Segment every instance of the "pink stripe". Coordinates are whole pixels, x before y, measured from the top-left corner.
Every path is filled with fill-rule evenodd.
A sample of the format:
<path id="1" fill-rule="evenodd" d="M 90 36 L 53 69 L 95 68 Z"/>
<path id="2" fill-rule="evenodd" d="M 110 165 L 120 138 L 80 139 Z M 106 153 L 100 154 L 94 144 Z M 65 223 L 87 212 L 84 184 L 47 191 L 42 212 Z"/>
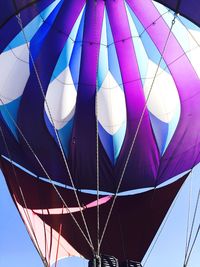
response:
<path id="1" fill-rule="evenodd" d="M 83 207 L 71 207 L 67 209 L 68 208 L 61 208 L 43 209 L 34 209 L 33 212 L 37 214 L 48 215 L 65 214 L 79 212 L 82 210 L 89 209 L 87 208 L 92 208 L 97 206 L 97 200 L 94 201 L 88 204 Z M 112 197 L 113 196 L 107 196 L 99 199 L 99 205 L 102 205 L 108 202 Z"/>

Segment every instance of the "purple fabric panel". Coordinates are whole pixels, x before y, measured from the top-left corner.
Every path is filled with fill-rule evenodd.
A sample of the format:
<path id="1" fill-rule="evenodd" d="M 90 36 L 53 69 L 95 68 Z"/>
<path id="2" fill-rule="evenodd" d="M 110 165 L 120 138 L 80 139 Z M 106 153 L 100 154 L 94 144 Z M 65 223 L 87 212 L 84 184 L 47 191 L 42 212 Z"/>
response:
<path id="1" fill-rule="evenodd" d="M 2 28 L 0 26 L 0 34 L 1 38 L 0 47 L 0 52 L 2 52 L 13 38 L 21 31 L 21 29 L 17 21 L 16 17 L 14 17 L 8 21 Z M 38 3 L 32 6 L 28 7 L 20 12 L 20 15 L 23 23 L 23 27 L 24 27 L 36 16 L 44 9 L 54 1 L 52 0 L 47 1 L 41 1 Z M 4 0 L 2 1 L 6 2 Z"/>
<path id="2" fill-rule="evenodd" d="M 199 26 L 200 26 L 200 5 L 199 0 L 160 0 L 154 0 L 168 7 L 178 13 L 187 18 Z"/>
<path id="3" fill-rule="evenodd" d="M 124 1 L 120 0 L 121 1 L 106 1 L 107 10 L 113 36 L 118 57 L 125 94 L 127 110 L 127 129 L 125 139 L 116 165 L 115 174 L 118 180 L 119 179 L 125 164 L 126 159 L 135 135 L 145 104 L 145 99 L 139 72 L 136 56 L 129 26 L 126 10 L 124 5 Z M 150 123 L 148 112 L 146 110 L 132 152 L 121 187 L 121 190 L 125 190 L 131 188 L 136 188 L 148 186 L 153 186 L 155 182 L 154 180 L 157 174 L 157 170 L 159 161 L 159 154 Z"/>
<path id="4" fill-rule="evenodd" d="M 95 106 L 96 85 L 98 61 L 102 28 L 103 17 L 104 13 L 104 0 L 100 1 L 88 1 L 86 6 L 83 39 L 80 73 L 75 116 L 73 134 L 72 132 L 73 140 L 71 148 L 71 153 L 70 157 L 72 164 L 73 177 L 75 177 L 77 186 L 81 188 L 89 188 L 96 189 L 96 129 Z M 100 160 L 105 162 L 100 163 L 101 168 L 100 183 L 101 190 L 109 190 L 113 191 L 112 181 L 112 175 L 107 170 L 109 163 L 106 153 L 102 150 L 99 154 L 100 156 Z"/>
<path id="5" fill-rule="evenodd" d="M 180 120 L 175 133 L 166 151 L 161 160 L 157 183 L 160 183 L 194 166 L 199 161 L 200 139 L 199 134 L 200 130 L 199 117 L 200 98 L 198 96 L 200 92 L 200 81 L 196 73 L 191 64 L 177 40 L 173 34 L 171 34 L 163 57 L 174 79 L 178 90 L 181 103 L 181 111 Z M 169 29 L 165 22 L 161 19 L 158 20 L 154 26 L 152 23 L 159 15 L 157 11 L 152 4 L 151 1 L 135 1 L 129 0 L 127 1 L 141 22 L 156 45 L 160 52 L 162 52 L 169 32 Z M 146 11 L 148 11 L 148 16 L 146 16 Z"/>
<path id="6" fill-rule="evenodd" d="M 33 69 L 32 70 L 31 74 L 26 86 L 22 99 L 19 111 L 18 122 L 21 129 L 31 146 L 51 177 L 62 182 L 66 182 L 67 172 L 65 168 L 61 153 L 56 143 L 50 135 L 45 123 L 43 114 L 44 112 L 44 99 L 39 86 L 37 78 Z M 84 5 L 85 1 L 75 0 L 77 1 L 65 1 L 57 16 L 51 29 L 48 33 L 41 46 L 40 52 L 35 60 L 35 64 L 45 93 L 48 87 L 51 77 L 53 71 L 63 47 L 74 24 Z M 20 139 L 27 156 L 35 167 L 35 171 L 38 175 L 42 175 L 39 166 L 22 138 Z M 57 29 L 61 29 L 60 33 Z M 71 184 L 68 180 L 67 183 Z"/>
<path id="7" fill-rule="evenodd" d="M 1 155 L 3 155 L 7 157 L 12 159 L 12 160 L 17 162 L 20 164 L 24 164 L 24 161 L 27 159 L 23 159 L 23 152 L 18 142 L 17 141 L 14 137 L 11 131 L 5 122 L 2 116 L 2 114 L 0 114 L 0 147 Z M 5 144 L 6 141 L 6 146 Z M 15 152 L 17 151 L 18 153 Z"/>

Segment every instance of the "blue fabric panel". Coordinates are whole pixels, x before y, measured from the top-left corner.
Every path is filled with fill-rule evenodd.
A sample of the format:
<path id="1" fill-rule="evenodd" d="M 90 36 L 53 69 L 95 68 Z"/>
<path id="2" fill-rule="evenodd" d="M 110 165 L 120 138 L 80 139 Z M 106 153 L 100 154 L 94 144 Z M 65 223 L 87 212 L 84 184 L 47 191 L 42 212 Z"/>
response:
<path id="1" fill-rule="evenodd" d="M 108 49 L 108 53 L 109 69 L 115 79 L 122 89 L 123 89 L 121 74 L 118 60 L 116 50 L 112 33 L 110 25 L 109 20 L 107 13 L 106 14 L 106 21 L 107 37 Z"/>
<path id="2" fill-rule="evenodd" d="M 52 76 L 51 81 L 58 77 L 64 70 L 69 64 L 71 57 L 75 41 L 80 24 L 80 23 L 82 16 L 82 12 L 77 19 L 76 23 L 75 23 L 68 39 L 61 53 L 55 68 Z"/>
<path id="3" fill-rule="evenodd" d="M 16 124 L 15 124 L 17 120 L 17 114 L 21 98 L 20 96 L 19 98 L 5 105 L 1 105 L 0 108 L 0 110 L 2 114 L 2 116 L 6 123 L 9 128 L 17 140 L 18 140 L 18 138 Z"/>
<path id="4" fill-rule="evenodd" d="M 167 123 L 163 122 L 156 117 L 151 113 L 149 111 L 151 122 L 153 129 L 157 144 L 161 155 L 164 153 L 165 145 L 166 147 L 166 142 L 168 134 L 168 130 L 169 126 Z"/>
<path id="5" fill-rule="evenodd" d="M 68 156 L 69 152 L 69 149 L 72 132 L 73 123 L 73 119 L 71 119 L 64 127 L 58 130 L 57 131 L 58 134 L 62 145 L 62 147 L 64 151 L 66 156 Z M 56 136 L 56 134 L 51 122 L 50 121 L 45 111 L 44 113 L 44 117 L 46 125 L 51 135 L 54 139 L 57 144 L 58 144 L 58 140 Z"/>
<path id="6" fill-rule="evenodd" d="M 79 76 L 81 60 L 82 45 L 83 39 L 84 24 L 85 16 L 85 9 L 84 9 L 80 23 L 80 24 L 75 41 L 73 49 L 72 54 L 69 65 L 70 67 L 72 78 L 73 79 L 76 90 L 78 89 Z"/>
<path id="7" fill-rule="evenodd" d="M 62 146 L 66 156 L 68 156 L 69 155 L 70 143 L 72 133 L 73 123 L 73 117 L 63 128 L 58 131 L 58 132 Z"/>
<path id="8" fill-rule="evenodd" d="M 8 44 L 13 39 L 14 39 L 17 34 L 21 31 L 21 27 L 19 25 L 15 16 L 14 16 L 4 25 L 1 27 L 0 28 L 1 41 L 0 44 L 0 52 L 3 51 Z M 37 3 L 37 8 L 34 6 L 30 6 L 20 12 L 20 16 L 23 23 L 23 27 L 27 27 L 25 26 L 31 21 L 43 10 L 54 1 L 52 0 L 50 1 L 41 1 Z M 6 9 L 5 11 L 4 8 L 5 1 L 3 0 L 3 9 L 6 13 Z M 13 2 L 9 0 L 5 2 Z M 3 13 L 4 12 L 1 12 L 1 16 Z M 1 7 L 1 3 L 0 5 Z"/>
<path id="9" fill-rule="evenodd" d="M 60 0 L 58 0 L 49 6 L 37 16 L 29 23 L 24 27 L 23 26 L 23 31 L 25 32 L 20 31 L 20 32 L 9 44 L 6 48 L 5 51 L 16 47 L 22 45 L 27 42 L 29 42 L 38 30 L 39 28 L 44 22 L 50 14 L 54 9 Z M 24 36 L 25 34 L 26 38 Z"/>
<path id="10" fill-rule="evenodd" d="M 115 161 L 115 159 L 113 147 L 113 136 L 109 134 L 109 133 L 105 131 L 103 127 L 102 127 L 100 123 L 99 124 L 99 134 L 101 142 L 109 158 L 113 165 Z"/>
<path id="11" fill-rule="evenodd" d="M 156 64 L 158 64 L 160 60 L 161 56 L 160 52 L 158 50 L 153 42 L 138 19 L 133 12 L 129 6 L 127 5 L 131 16 L 135 25 L 142 42 L 145 50 L 150 60 L 151 60 Z M 164 61 L 162 60 L 160 64 L 160 67 L 164 69 L 166 69 L 166 65 Z"/>
<path id="12" fill-rule="evenodd" d="M 101 42 L 99 55 L 98 70 L 98 89 L 100 89 L 104 80 L 105 80 L 106 74 L 107 74 L 109 69 L 108 66 L 108 49 L 107 44 L 108 46 L 107 39 L 107 31 L 106 27 L 105 10 L 104 12 L 104 16 L 102 29 L 101 38 Z"/>
<path id="13" fill-rule="evenodd" d="M 124 140 L 126 129 L 126 124 L 127 126 L 126 120 L 124 123 L 118 131 L 113 136 L 113 142 L 114 158 L 114 162 L 116 162 L 118 157 Z"/>
<path id="14" fill-rule="evenodd" d="M 127 4 L 127 15 L 129 22 L 131 32 L 132 36 L 132 39 L 135 51 L 137 57 L 138 65 L 140 73 L 141 79 L 144 85 L 144 83 L 148 68 L 148 58 L 143 44 L 139 36 L 139 34 L 135 25 L 135 22 L 132 17 L 135 14 L 132 14 L 132 16 L 129 14 L 133 13 L 129 6 Z M 140 27 L 137 28 L 140 29 Z"/>
<path id="15" fill-rule="evenodd" d="M 45 38 L 50 30 L 52 30 L 52 24 L 53 24 L 60 9 L 62 5 L 63 1 L 62 0 L 48 17 L 46 21 L 46 23 L 42 24 L 40 28 L 38 30 L 34 37 L 32 38 L 30 47 L 32 58 L 33 56 L 33 60 L 35 60 L 37 56 L 40 51 L 42 44 L 43 43 Z"/>

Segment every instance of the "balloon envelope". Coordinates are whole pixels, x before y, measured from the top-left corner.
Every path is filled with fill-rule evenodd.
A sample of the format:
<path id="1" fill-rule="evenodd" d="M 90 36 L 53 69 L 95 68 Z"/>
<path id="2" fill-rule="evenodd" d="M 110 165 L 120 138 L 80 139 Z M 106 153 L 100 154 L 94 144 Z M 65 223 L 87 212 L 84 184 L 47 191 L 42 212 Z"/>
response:
<path id="1" fill-rule="evenodd" d="M 1 103 L 0 112 L 2 168 L 12 195 L 36 246 L 47 262 L 54 262 L 60 257 L 71 255 L 83 255 L 89 259 L 93 252 L 73 218 L 87 236 L 87 229 L 82 219 L 81 211 L 85 217 L 95 251 L 97 246 L 97 208 L 99 204 L 100 228 L 101 235 L 116 194 L 121 193 L 126 194 L 117 198 L 101 248 L 101 252 L 114 255 L 120 259 L 134 258 L 140 262 L 144 255 L 187 174 L 200 160 L 199 153 L 200 145 L 199 134 L 200 130 L 199 111 L 200 65 L 199 61 L 200 51 L 198 43 L 200 36 L 198 13 L 192 14 L 197 2 L 193 0 L 188 10 L 189 1 L 161 1 L 166 7 L 153 1 L 114 0 L 32 1 L 7 1 L 4 14 L 0 15 L 0 67 L 1 71 L 0 84 Z M 191 21 L 176 15 L 174 11 L 190 19 Z M 123 242 L 125 253 L 120 249 Z M 100 200 L 96 195 L 100 189 Z M 134 194 L 138 190 L 144 190 L 139 194 Z M 73 187 L 80 201 L 75 197 Z M 48 243 L 52 244 L 47 252 Z"/>

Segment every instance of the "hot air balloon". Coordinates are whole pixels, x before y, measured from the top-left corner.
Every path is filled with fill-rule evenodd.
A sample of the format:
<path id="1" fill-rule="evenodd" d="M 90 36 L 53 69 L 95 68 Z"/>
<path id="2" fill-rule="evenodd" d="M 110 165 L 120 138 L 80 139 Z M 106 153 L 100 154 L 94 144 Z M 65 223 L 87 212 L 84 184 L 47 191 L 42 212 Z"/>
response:
<path id="1" fill-rule="evenodd" d="M 32 240 L 45 266 L 49 266 L 65 256 L 82 256 L 89 260 L 89 266 L 119 266 L 141 266 L 142 260 L 180 189 L 189 176 L 192 170 L 200 161 L 200 94 L 200 8 L 197 0 L 158 1 L 146 0 L 25 0 L 6 1 L 1 0 L 0 25 L 0 134 L 1 168 L 13 199 Z"/>

